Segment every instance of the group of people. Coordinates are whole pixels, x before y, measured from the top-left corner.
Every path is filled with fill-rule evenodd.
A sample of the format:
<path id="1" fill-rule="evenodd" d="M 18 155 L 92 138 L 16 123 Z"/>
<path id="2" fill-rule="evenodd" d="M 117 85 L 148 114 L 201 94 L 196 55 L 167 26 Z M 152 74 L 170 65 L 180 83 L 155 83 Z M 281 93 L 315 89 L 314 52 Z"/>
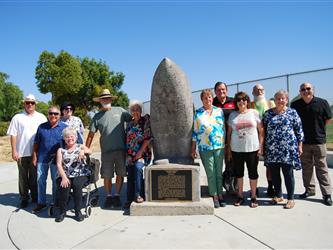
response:
<path id="1" fill-rule="evenodd" d="M 280 173 L 282 169 L 287 191 L 287 201 L 284 207 L 289 209 L 294 207 L 294 190 L 295 182 L 293 170 L 302 169 L 305 192 L 299 196 L 303 199 L 315 195 L 315 182 L 313 172 L 314 166 L 323 197 L 324 204 L 331 206 L 331 186 L 326 159 L 326 136 L 325 127 L 333 117 L 327 100 L 314 96 L 314 87 L 309 83 L 302 83 L 299 90 L 301 98 L 291 103 L 290 108 L 288 92 L 281 90 L 275 93 L 274 102 L 265 100 L 264 87 L 260 83 L 253 87 L 254 100 L 251 102 L 248 94 L 242 91 L 235 94 L 234 98 L 228 96 L 228 85 L 222 82 L 217 82 L 214 87 L 215 97 L 210 89 L 204 89 L 200 95 L 203 106 L 195 111 L 192 140 L 192 157 L 197 157 L 198 150 L 207 175 L 209 193 L 212 197 L 215 208 L 227 206 L 223 193 L 223 182 L 222 173 L 224 163 L 237 180 L 237 197 L 233 205 L 240 206 L 245 202 L 243 187 L 244 168 L 246 163 L 250 185 L 250 207 L 254 208 L 258 206 L 257 196 L 258 166 L 259 157 L 263 157 L 268 184 L 267 193 L 275 204 L 285 201 L 282 194 Z M 51 106 L 48 110 L 48 118 L 36 111 L 37 101 L 31 93 L 23 99 L 24 111 L 13 117 L 7 132 L 10 137 L 13 160 L 17 161 L 19 173 L 19 182 L 20 208 L 27 208 L 30 198 L 33 203 L 37 203 L 32 212 L 37 213 L 46 207 L 46 185 L 49 168 L 51 173 L 53 203 L 59 206 L 60 211 L 55 220 L 60 223 L 66 216 L 68 196 L 73 188 L 75 218 L 81 222 L 84 218 L 81 212 L 82 189 L 91 173 L 86 162 L 95 133 L 100 131 L 101 163 L 101 172 L 106 196 L 103 207 L 121 207 L 120 194 L 125 176 L 127 176 L 127 200 L 123 208 L 129 208 L 132 202 L 140 203 L 144 201 L 143 167 L 148 165 L 152 158 L 151 144 L 152 138 L 149 115 L 143 116 L 143 103 L 131 100 L 128 111 L 111 105 L 116 96 L 112 96 L 108 89 L 104 89 L 94 101 L 100 103 L 100 109 L 93 117 L 89 127 L 89 133 L 84 145 L 84 129 L 81 119 L 73 115 L 75 108 L 72 103 L 64 103 L 60 109 L 56 106 Z M 116 175 L 115 186 L 112 190 L 112 178 Z"/>
<path id="2" fill-rule="evenodd" d="M 198 149 L 207 177 L 209 194 L 213 197 L 214 208 L 223 207 L 227 204 L 222 194 L 223 179 L 222 174 L 224 160 L 227 169 L 231 168 L 234 176 L 237 180 L 237 197 L 233 204 L 238 207 L 245 202 L 243 187 L 244 168 L 246 163 L 250 185 L 250 207 L 255 209 L 258 205 L 257 197 L 258 193 L 257 185 L 259 157 L 263 157 L 266 168 L 266 176 L 268 183 L 267 193 L 272 199 L 273 204 L 284 202 L 281 186 L 281 169 L 283 174 L 287 192 L 287 201 L 283 206 L 288 210 L 295 206 L 294 196 L 295 182 L 293 170 L 302 170 L 305 192 L 298 197 L 302 199 L 315 195 L 315 182 L 313 172 L 314 166 L 323 197 L 324 205 L 332 206 L 331 191 L 331 185 L 326 158 L 326 135 L 325 126 L 332 120 L 332 113 L 327 101 L 314 95 L 314 87 L 308 82 L 301 84 L 299 90 L 300 98 L 291 103 L 289 108 L 289 97 L 287 92 L 283 90 L 277 91 L 274 96 L 274 102 L 265 98 L 263 85 L 257 83 L 253 88 L 254 99 L 252 103 L 248 94 L 242 91 L 236 93 L 233 99 L 227 96 L 228 90 L 227 84 L 218 81 L 214 86 L 215 97 L 210 89 L 206 89 L 201 92 L 202 107 L 196 110 L 194 118 L 194 124 L 192 140 L 192 157 L 196 157 L 196 149 Z"/>
<path id="3" fill-rule="evenodd" d="M 88 178 L 91 173 L 87 160 L 87 155 L 91 153 L 90 147 L 95 133 L 100 132 L 101 159 L 102 163 L 101 170 L 106 196 L 103 207 L 107 208 L 112 206 L 121 208 L 120 193 L 124 178 L 128 172 L 127 193 L 127 201 L 125 206 L 129 207 L 132 201 L 140 203 L 144 201 L 143 176 L 143 167 L 151 162 L 151 136 L 149 115 L 142 116 L 142 103 L 138 101 L 132 101 L 129 106 L 129 112 L 119 107 L 111 107 L 111 103 L 116 97 L 111 95 L 109 89 L 104 89 L 99 96 L 93 99 L 101 104 L 101 110 L 92 118 L 85 146 L 83 142 L 84 127 L 80 118 L 73 115 L 75 108 L 72 103 L 64 103 L 60 109 L 56 106 L 51 106 L 48 110 L 48 118 L 36 111 L 37 100 L 31 93 L 23 99 L 24 111 L 13 117 L 7 132 L 10 137 L 13 160 L 17 161 L 19 173 L 19 180 L 20 208 L 27 208 L 30 198 L 32 203 L 36 203 L 36 207 L 32 208 L 32 213 L 38 213 L 47 206 L 46 188 L 48 172 L 50 171 L 52 183 L 52 203 L 59 208 L 59 212 L 55 219 L 56 222 L 62 222 L 66 216 L 67 205 L 71 189 L 73 196 L 75 216 L 76 221 L 83 221 L 84 217 L 81 212 L 82 190 L 89 180 Z M 112 195 L 112 179 L 116 172 L 116 183 L 114 193 Z"/>

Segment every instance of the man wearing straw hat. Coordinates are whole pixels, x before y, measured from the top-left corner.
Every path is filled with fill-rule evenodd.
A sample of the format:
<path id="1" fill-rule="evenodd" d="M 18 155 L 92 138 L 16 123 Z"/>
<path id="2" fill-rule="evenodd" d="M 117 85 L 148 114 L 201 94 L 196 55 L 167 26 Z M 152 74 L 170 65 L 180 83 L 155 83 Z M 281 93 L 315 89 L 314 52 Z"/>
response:
<path id="1" fill-rule="evenodd" d="M 101 176 L 104 180 L 104 187 L 106 194 L 106 198 L 104 204 L 104 208 L 108 208 L 112 206 L 117 207 L 121 207 L 120 194 L 124 177 L 126 176 L 125 157 L 126 152 L 125 135 L 125 123 L 132 119 L 131 115 L 124 109 L 120 107 L 112 107 L 111 104 L 116 97 L 111 95 L 109 89 L 104 89 L 98 97 L 93 98 L 94 101 L 101 103 L 101 109 L 92 119 L 89 129 L 90 130 L 86 141 L 86 147 L 90 147 L 95 133 L 99 130 L 101 137 L 100 136 L 101 158 Z M 114 171 L 116 174 L 116 183 L 114 196 L 112 196 L 112 179 L 114 176 Z"/>
<path id="2" fill-rule="evenodd" d="M 19 193 L 21 201 L 20 208 L 25 208 L 28 206 L 29 196 L 29 189 L 32 202 L 37 202 L 37 170 L 32 162 L 33 144 L 37 129 L 40 124 L 46 122 L 47 120 L 45 116 L 35 110 L 37 102 L 34 95 L 28 94 L 23 101 L 24 111 L 15 115 L 11 121 L 7 133 L 10 137 L 10 140 L 12 152 L 12 159 L 17 162 L 19 177 L 18 183 L 19 185 Z"/>

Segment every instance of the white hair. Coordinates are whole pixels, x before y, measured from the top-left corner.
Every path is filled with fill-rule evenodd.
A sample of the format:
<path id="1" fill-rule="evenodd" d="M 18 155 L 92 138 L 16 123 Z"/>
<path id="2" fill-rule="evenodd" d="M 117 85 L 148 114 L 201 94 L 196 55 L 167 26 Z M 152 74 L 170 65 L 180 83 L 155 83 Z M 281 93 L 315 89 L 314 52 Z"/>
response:
<path id="1" fill-rule="evenodd" d="M 77 133 L 75 129 L 71 127 L 67 127 L 63 129 L 62 134 L 63 138 L 66 138 L 64 137 L 72 135 L 75 136 L 77 139 Z"/>
<path id="2" fill-rule="evenodd" d="M 131 110 L 134 106 L 138 106 L 140 108 L 141 114 L 143 111 L 143 103 L 141 101 L 135 100 L 131 100 L 129 104 L 129 110 Z"/>

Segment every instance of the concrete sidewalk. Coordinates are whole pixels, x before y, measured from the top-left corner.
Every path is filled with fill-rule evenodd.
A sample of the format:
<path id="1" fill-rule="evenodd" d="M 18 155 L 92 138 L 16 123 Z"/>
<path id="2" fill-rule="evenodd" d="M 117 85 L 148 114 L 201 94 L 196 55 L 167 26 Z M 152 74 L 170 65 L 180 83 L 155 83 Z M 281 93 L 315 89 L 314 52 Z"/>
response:
<path id="1" fill-rule="evenodd" d="M 74 214 L 69 211 L 63 223 L 55 223 L 53 218 L 49 217 L 46 210 L 37 215 L 31 213 L 34 204 L 29 204 L 29 208 L 22 210 L 16 209 L 19 202 L 17 178 L 17 168 L 15 163 L 0 164 L 0 249 L 7 249 L 107 249 L 185 249 L 195 249 L 199 248 L 212 249 L 303 249 L 333 249 L 333 207 L 329 207 L 322 204 L 320 189 L 317 186 L 317 195 L 306 200 L 298 200 L 296 194 L 296 206 L 290 210 L 283 209 L 282 205 L 271 205 L 270 200 L 265 197 L 266 187 L 265 168 L 260 161 L 259 172 L 259 184 L 260 190 L 259 207 L 254 209 L 249 207 L 249 201 L 241 207 L 234 207 L 232 204 L 234 197 L 227 197 L 228 205 L 224 208 L 215 209 L 215 215 L 207 216 L 154 216 L 138 217 L 125 215 L 123 210 L 102 209 L 98 206 L 93 208 L 91 216 L 80 223 L 73 219 Z M 295 193 L 299 194 L 304 192 L 302 184 L 301 171 L 295 172 L 296 184 Z M 100 203 L 104 202 L 104 195 L 103 188 L 98 189 L 101 196 Z M 246 176 L 245 181 L 245 190 L 248 190 L 248 180 Z M 125 201 L 125 187 L 122 194 L 122 201 Z M 50 194 L 50 181 L 48 181 L 48 193 Z M 333 171 L 330 167 L 330 174 L 333 179 Z M 102 182 L 98 183 L 101 188 Z M 49 194 L 48 199 L 52 199 Z"/>

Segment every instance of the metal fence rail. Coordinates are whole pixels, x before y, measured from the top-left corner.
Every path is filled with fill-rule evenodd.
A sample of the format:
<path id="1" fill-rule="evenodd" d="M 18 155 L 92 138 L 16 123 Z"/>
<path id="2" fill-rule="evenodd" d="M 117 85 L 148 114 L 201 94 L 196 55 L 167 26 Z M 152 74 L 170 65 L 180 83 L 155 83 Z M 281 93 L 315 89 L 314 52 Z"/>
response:
<path id="1" fill-rule="evenodd" d="M 267 99 L 272 98 L 277 91 L 281 89 L 287 90 L 289 94 L 291 100 L 298 95 L 299 91 L 299 87 L 302 83 L 307 82 L 312 83 L 315 89 L 315 95 L 322 98 L 326 99 L 332 106 L 333 102 L 333 66 L 328 68 L 324 68 L 306 71 L 285 74 L 276 76 L 261 78 L 253 80 L 246 81 L 228 84 L 228 95 L 232 96 L 239 91 L 243 91 L 249 94 L 250 97 L 252 97 L 252 89 L 255 84 L 259 83 L 263 85 L 265 89 L 265 94 Z M 193 101 L 196 108 L 201 106 L 200 93 L 203 89 L 192 91 Z M 150 113 L 150 101 L 143 102 L 144 108 L 144 113 Z M 209 88 L 213 88 L 215 83 L 212 83 L 212 86 L 206 86 L 202 89 Z"/>

